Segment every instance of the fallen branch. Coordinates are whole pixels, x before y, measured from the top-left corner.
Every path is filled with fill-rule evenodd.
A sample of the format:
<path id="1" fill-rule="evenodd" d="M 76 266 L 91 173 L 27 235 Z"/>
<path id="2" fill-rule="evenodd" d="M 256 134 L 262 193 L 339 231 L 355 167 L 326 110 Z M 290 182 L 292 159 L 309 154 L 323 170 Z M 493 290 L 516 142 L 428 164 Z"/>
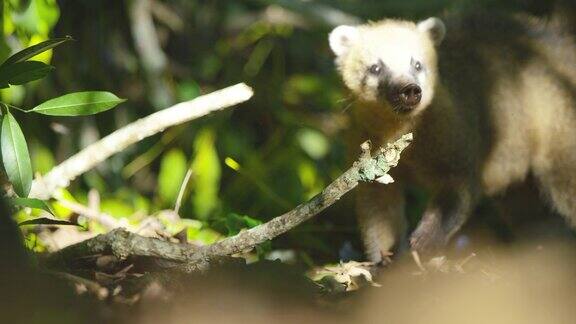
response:
<path id="1" fill-rule="evenodd" d="M 252 249 L 256 246 L 286 232 L 317 214 L 337 201 L 345 194 L 357 186 L 360 181 L 371 182 L 384 177 L 390 169 L 398 164 L 401 152 L 408 146 L 413 136 L 409 134 L 379 150 L 375 155 L 371 157 L 369 144 L 363 144 L 363 153 L 357 162 L 316 196 L 292 210 L 265 223 L 213 244 L 205 246 L 196 246 L 168 242 L 153 238 L 143 237 L 126 231 L 122 229 L 116 229 L 108 233 L 65 248 L 57 252 L 49 258 L 53 261 L 66 263 L 76 258 L 89 255 L 110 253 L 121 259 L 133 256 L 155 257 L 184 263 L 176 268 L 187 273 L 207 268 L 213 260 L 228 256 Z"/>
<path id="2" fill-rule="evenodd" d="M 122 260 L 131 256 L 148 257 L 155 257 L 175 261 L 183 262 L 188 261 L 187 254 L 194 246 L 186 244 L 173 243 L 154 238 L 144 237 L 121 228 L 118 228 L 109 232 L 67 247 L 51 255 L 47 261 L 48 266 L 63 264 L 69 264 L 73 260 L 92 255 L 111 254 Z"/>
<path id="3" fill-rule="evenodd" d="M 368 141 L 362 145 L 362 155 L 354 165 L 331 183 L 320 193 L 307 202 L 300 205 L 294 209 L 265 223 L 213 244 L 201 247 L 192 251 L 187 264 L 183 265 L 181 270 L 188 272 L 197 268 L 197 263 L 209 262 L 210 257 L 232 255 L 250 249 L 275 237 L 286 232 L 296 226 L 312 217 L 337 201 L 345 194 L 357 186 L 360 181 L 374 181 L 388 174 L 389 170 L 398 164 L 401 152 L 408 146 L 412 139 L 412 133 L 403 136 L 393 144 L 388 144 L 386 148 L 381 148 L 372 158 Z"/>
<path id="4" fill-rule="evenodd" d="M 72 180 L 94 167 L 114 154 L 123 150 L 130 145 L 162 131 L 167 128 L 176 125 L 201 117 L 215 111 L 223 109 L 246 101 L 252 97 L 253 93 L 252 89 L 245 84 L 241 83 L 173 106 L 160 111 L 138 120 L 116 131 L 87 147 L 54 168 L 42 178 L 38 178 L 33 182 L 30 197 L 42 199 L 49 199 L 57 189 L 67 187 Z"/>

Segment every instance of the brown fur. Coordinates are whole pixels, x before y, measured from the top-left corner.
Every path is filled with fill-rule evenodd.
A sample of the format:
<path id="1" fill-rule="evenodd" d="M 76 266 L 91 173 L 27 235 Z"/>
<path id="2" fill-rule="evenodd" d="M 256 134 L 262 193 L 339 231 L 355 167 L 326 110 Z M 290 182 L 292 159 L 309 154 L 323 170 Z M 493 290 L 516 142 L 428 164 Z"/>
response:
<path id="1" fill-rule="evenodd" d="M 337 63 L 346 84 L 359 99 L 353 110 L 355 145 L 368 138 L 380 145 L 408 132 L 414 132 L 414 142 L 401 161 L 399 170 L 393 172 L 396 183 L 386 186 L 370 184 L 360 187 L 358 195 L 358 214 L 369 259 L 378 263 L 400 241 L 405 231 L 403 188 L 408 182 L 426 187 L 433 195 L 420 223 L 409 239 L 414 249 L 425 250 L 443 245 L 464 224 L 481 197 L 502 193 L 509 185 L 523 180 L 532 172 L 539 185 L 540 189 L 555 209 L 567 219 L 572 226 L 576 226 L 576 48 L 573 37 L 556 24 L 535 23 L 530 19 L 514 17 L 469 16 L 461 18 L 449 18 L 447 25 L 447 37 L 437 50 L 429 40 L 424 46 L 429 52 L 426 57 L 435 80 L 432 102 L 412 115 L 398 115 L 386 104 L 364 96 L 356 81 L 360 78 L 362 49 L 352 48 L 349 55 L 338 58 Z M 415 30 L 415 24 L 387 20 L 382 23 L 362 26 L 360 30 L 375 43 L 381 41 L 378 34 L 386 32 L 386 27 L 376 32 L 378 27 L 402 25 Z M 436 51 L 439 59 L 436 73 Z"/>

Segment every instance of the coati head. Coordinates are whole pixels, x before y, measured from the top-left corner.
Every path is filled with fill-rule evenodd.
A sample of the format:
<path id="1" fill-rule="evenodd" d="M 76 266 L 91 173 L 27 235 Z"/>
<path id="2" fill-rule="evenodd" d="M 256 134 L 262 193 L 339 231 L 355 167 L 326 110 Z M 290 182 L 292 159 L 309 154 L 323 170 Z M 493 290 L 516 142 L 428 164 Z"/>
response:
<path id="1" fill-rule="evenodd" d="M 437 62 L 435 46 L 441 42 L 445 34 L 445 26 L 439 18 L 430 18 L 416 24 L 408 21 L 388 20 L 357 26 L 338 26 L 330 33 L 329 38 L 330 47 L 336 55 L 336 64 L 346 85 L 358 99 L 367 102 L 380 104 L 398 114 L 405 115 L 415 115 L 427 107 L 432 102 L 437 75 Z"/>

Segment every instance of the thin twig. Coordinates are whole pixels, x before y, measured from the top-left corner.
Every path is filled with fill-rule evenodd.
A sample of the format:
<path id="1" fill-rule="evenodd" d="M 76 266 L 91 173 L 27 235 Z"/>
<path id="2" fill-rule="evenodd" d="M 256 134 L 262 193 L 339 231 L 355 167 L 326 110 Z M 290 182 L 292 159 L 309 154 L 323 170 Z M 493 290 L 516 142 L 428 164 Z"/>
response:
<path id="1" fill-rule="evenodd" d="M 94 167 L 114 154 L 123 150 L 130 145 L 162 131 L 167 128 L 176 125 L 204 116 L 208 114 L 246 101 L 252 97 L 253 93 L 252 89 L 245 84 L 241 83 L 173 106 L 152 114 L 136 121 L 112 133 L 87 147 L 54 168 L 42 178 L 38 178 L 33 182 L 30 197 L 45 199 L 50 198 L 58 188 L 65 188 L 75 178 Z"/>
<path id="2" fill-rule="evenodd" d="M 456 270 L 462 272 L 464 272 L 464 268 L 463 270 L 464 265 L 468 263 L 469 261 L 475 257 L 476 257 L 476 253 L 472 253 L 469 255 L 461 261 L 455 265 Z"/>
<path id="3" fill-rule="evenodd" d="M 175 205 L 174 210 L 175 213 L 179 215 L 179 212 L 181 205 L 182 200 L 187 186 L 191 177 L 192 173 L 192 169 L 190 167 L 187 171 L 180 188 Z"/>

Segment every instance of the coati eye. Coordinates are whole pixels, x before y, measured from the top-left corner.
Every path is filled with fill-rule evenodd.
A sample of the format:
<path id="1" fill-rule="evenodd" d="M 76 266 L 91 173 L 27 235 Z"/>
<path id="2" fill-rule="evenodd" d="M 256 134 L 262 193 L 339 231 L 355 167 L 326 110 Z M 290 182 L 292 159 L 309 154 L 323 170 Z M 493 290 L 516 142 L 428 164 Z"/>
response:
<path id="1" fill-rule="evenodd" d="M 417 60 L 414 64 L 414 66 L 415 70 L 419 72 L 422 71 L 423 68 L 422 64 L 418 61 Z"/>
<path id="2" fill-rule="evenodd" d="M 382 67 L 378 64 L 374 64 L 370 66 L 368 70 L 369 73 L 375 75 L 379 75 L 381 73 L 382 69 Z"/>

